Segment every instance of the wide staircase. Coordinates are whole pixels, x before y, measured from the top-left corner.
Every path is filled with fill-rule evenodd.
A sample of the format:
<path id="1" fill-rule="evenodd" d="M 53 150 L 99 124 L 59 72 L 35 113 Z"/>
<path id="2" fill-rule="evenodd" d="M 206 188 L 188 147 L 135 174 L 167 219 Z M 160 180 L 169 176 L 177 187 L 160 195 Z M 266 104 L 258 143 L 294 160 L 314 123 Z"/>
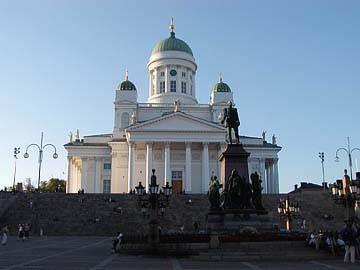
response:
<path id="1" fill-rule="evenodd" d="M 312 248 L 305 246 L 305 241 L 281 241 L 277 242 L 272 241 L 270 242 L 251 242 L 229 243 L 222 243 L 220 248 L 216 249 L 210 249 L 206 252 L 202 252 L 197 256 L 192 256 L 192 260 L 209 261 L 293 261 L 300 260 L 305 261 L 327 259 L 335 259 L 330 252 L 322 250 L 318 251 Z"/>

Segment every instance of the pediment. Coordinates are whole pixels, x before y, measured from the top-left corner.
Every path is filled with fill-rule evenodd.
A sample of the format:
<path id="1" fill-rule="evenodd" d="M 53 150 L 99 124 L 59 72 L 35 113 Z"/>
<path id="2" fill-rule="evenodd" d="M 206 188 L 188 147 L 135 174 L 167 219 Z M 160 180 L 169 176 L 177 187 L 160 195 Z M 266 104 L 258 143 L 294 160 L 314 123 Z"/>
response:
<path id="1" fill-rule="evenodd" d="M 226 130 L 222 126 L 181 112 L 175 112 L 170 114 L 135 125 L 125 130 L 128 132 L 197 132 L 209 132 L 222 133 Z"/>

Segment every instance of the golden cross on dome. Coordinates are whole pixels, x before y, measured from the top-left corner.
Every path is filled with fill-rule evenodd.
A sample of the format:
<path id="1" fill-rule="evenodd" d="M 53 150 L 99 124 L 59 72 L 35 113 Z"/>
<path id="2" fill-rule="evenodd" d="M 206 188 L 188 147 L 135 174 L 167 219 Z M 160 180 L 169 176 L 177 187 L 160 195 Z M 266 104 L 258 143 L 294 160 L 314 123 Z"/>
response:
<path id="1" fill-rule="evenodd" d="M 220 82 L 222 82 L 222 72 L 220 72 L 219 77 Z"/>
<path id="2" fill-rule="evenodd" d="M 174 20 L 172 16 L 171 18 L 171 23 L 169 27 L 171 33 L 175 32 L 174 31 Z"/>
<path id="3" fill-rule="evenodd" d="M 127 82 L 128 78 L 128 69 L 126 67 L 126 74 L 125 79 Z"/>

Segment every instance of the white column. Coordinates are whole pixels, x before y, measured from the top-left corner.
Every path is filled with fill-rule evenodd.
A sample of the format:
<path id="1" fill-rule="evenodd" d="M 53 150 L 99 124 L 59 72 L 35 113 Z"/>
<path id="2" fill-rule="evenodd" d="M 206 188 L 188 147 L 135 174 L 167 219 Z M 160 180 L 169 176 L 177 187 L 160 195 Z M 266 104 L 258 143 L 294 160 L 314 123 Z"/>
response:
<path id="1" fill-rule="evenodd" d="M 94 187 L 94 193 L 99 193 L 101 192 L 103 183 L 102 184 L 101 174 L 102 176 L 103 163 L 101 158 L 96 158 L 95 161 L 95 172 Z M 110 187 L 111 189 L 111 184 Z"/>
<path id="2" fill-rule="evenodd" d="M 186 142 L 186 160 L 185 169 L 186 173 L 185 192 L 187 193 L 191 193 L 192 189 L 191 184 L 192 183 L 191 178 L 192 173 L 191 168 L 191 142 Z"/>
<path id="3" fill-rule="evenodd" d="M 128 191 L 129 193 L 131 189 L 132 191 L 133 185 L 133 176 L 134 158 L 134 144 L 133 142 L 129 142 L 128 159 Z"/>
<path id="4" fill-rule="evenodd" d="M 269 167 L 269 181 L 270 189 L 270 193 L 275 193 L 274 186 L 274 177 L 273 179 L 274 175 L 273 164 L 270 164 Z"/>
<path id="5" fill-rule="evenodd" d="M 208 190 L 209 182 L 209 157 L 208 146 L 208 142 L 204 142 L 203 144 L 202 159 L 202 176 L 203 182 L 202 180 L 203 185 L 202 190 L 205 194 Z"/>
<path id="6" fill-rule="evenodd" d="M 165 156 L 164 154 L 165 164 L 164 163 L 165 170 L 164 175 L 165 177 L 164 182 L 165 185 L 168 181 L 171 186 L 171 174 L 170 157 L 170 144 L 169 142 L 165 142 Z"/>
<path id="7" fill-rule="evenodd" d="M 74 179 L 70 179 L 72 178 L 72 173 L 73 169 L 72 164 L 72 158 L 70 157 L 68 157 L 68 173 L 66 187 L 66 193 L 71 193 L 70 184 L 70 182 Z M 72 183 L 71 185 L 73 185 Z"/>
<path id="8" fill-rule="evenodd" d="M 153 170 L 152 159 L 152 144 L 151 142 L 147 142 L 146 147 L 147 145 L 146 163 L 146 184 L 145 182 L 146 191 L 148 191 L 150 182 L 151 182 L 152 168 Z"/>
<path id="9" fill-rule="evenodd" d="M 90 187 L 93 180 L 93 178 L 91 178 L 92 172 L 89 172 L 89 164 L 90 160 L 88 158 L 84 157 L 82 157 L 81 160 L 81 173 L 80 170 L 80 166 L 78 169 L 78 179 L 80 179 L 81 183 L 80 187 L 82 190 L 83 188 L 86 193 L 90 193 L 92 192 Z"/>
<path id="10" fill-rule="evenodd" d="M 259 160 L 260 166 L 260 171 L 259 173 L 262 181 L 263 193 L 267 193 L 268 192 L 267 183 L 265 175 L 266 174 L 265 167 L 265 160 L 264 158 L 260 158 Z"/>
<path id="11" fill-rule="evenodd" d="M 167 64 L 165 67 L 165 92 L 170 92 L 170 86 L 168 72 L 169 74 L 169 67 Z"/>
<path id="12" fill-rule="evenodd" d="M 279 193 L 279 183 L 278 166 L 278 158 L 275 158 L 274 161 L 274 178 L 273 176 L 274 182 L 274 193 Z"/>
<path id="13" fill-rule="evenodd" d="M 152 86 L 153 84 L 152 73 L 150 70 L 149 75 L 149 97 L 153 96 L 152 95 Z"/>
<path id="14" fill-rule="evenodd" d="M 155 68 L 155 72 L 154 70 L 155 76 L 155 80 L 154 84 L 155 88 L 154 91 L 154 95 L 157 94 L 159 94 L 160 90 L 159 84 L 160 86 L 159 72 L 158 68 Z"/>

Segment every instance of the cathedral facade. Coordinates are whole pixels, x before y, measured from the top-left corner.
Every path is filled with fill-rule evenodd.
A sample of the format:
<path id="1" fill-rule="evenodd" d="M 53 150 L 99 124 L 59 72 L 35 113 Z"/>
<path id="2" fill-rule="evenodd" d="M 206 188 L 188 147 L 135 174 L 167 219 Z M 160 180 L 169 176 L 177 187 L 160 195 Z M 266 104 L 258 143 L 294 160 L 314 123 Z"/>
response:
<path id="1" fill-rule="evenodd" d="M 157 181 L 162 187 L 168 181 L 173 187 L 173 193 L 204 193 L 208 191 L 209 180 L 212 175 L 220 176 L 220 164 L 218 157 L 226 147 L 225 139 L 226 131 L 220 121 L 224 109 L 230 101 L 233 102 L 233 94 L 229 86 L 220 79 L 212 89 L 209 104 L 199 104 L 196 98 L 196 74 L 197 66 L 191 48 L 183 41 L 175 36 L 173 24 L 171 24 L 169 37 L 161 41 L 153 48 L 147 67 L 149 75 L 149 88 L 147 103 L 138 103 L 136 86 L 130 81 L 127 73 L 125 80 L 121 82 L 115 91 L 114 111 L 115 119 L 112 133 L 88 136 L 80 139 L 78 133 L 75 140 L 71 140 L 64 146 L 68 153 L 68 172 L 67 193 L 76 193 L 80 188 L 89 193 L 126 193 L 134 189 L 140 182 L 148 188 L 152 170 L 156 169 Z M 277 144 L 274 135 L 271 143 L 266 142 L 264 132 L 262 137 L 240 136 L 240 141 L 250 154 L 248 161 L 249 173 L 257 171 L 261 177 L 264 193 L 279 193 L 278 152 L 282 149 Z"/>

